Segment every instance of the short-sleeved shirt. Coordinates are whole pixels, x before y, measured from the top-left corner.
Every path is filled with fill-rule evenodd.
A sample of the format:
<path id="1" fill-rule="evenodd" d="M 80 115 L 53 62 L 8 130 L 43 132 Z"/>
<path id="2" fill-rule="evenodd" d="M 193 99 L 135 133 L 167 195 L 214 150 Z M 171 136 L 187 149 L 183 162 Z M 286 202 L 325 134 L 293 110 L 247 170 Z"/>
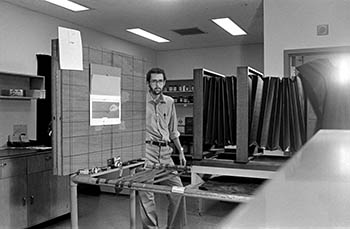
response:
<path id="1" fill-rule="evenodd" d="M 174 101 L 172 98 L 163 94 L 160 94 L 159 98 L 156 102 L 150 94 L 150 92 L 147 93 L 146 114 L 146 140 L 159 141 L 169 141 L 176 138 L 181 135 L 177 129 L 177 119 L 175 106 Z"/>

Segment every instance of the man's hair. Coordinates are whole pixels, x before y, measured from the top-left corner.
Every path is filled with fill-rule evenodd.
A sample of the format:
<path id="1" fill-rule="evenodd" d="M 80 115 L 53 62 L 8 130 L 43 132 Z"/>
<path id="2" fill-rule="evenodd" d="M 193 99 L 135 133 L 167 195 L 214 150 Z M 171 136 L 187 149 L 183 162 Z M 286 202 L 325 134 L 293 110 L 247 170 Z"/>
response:
<path id="1" fill-rule="evenodd" d="M 166 78 L 165 71 L 163 69 L 159 68 L 153 68 L 149 70 L 146 76 L 146 81 L 149 82 L 150 82 L 151 76 L 151 74 L 163 74 L 163 79 L 166 80 Z"/>

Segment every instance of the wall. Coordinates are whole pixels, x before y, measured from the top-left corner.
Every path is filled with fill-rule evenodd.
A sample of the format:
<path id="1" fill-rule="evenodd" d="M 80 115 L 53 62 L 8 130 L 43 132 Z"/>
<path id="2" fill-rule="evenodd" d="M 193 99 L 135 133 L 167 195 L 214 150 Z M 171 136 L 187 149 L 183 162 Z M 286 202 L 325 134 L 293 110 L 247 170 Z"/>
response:
<path id="1" fill-rule="evenodd" d="M 263 72 L 263 44 L 253 44 L 253 45 L 219 47 L 208 48 L 192 49 L 169 51 L 162 51 L 157 53 L 157 64 L 165 70 L 169 79 L 193 79 L 193 68 L 204 68 L 226 75 L 236 75 L 236 70 L 237 66 L 249 65 L 262 72 Z"/>
<path id="2" fill-rule="evenodd" d="M 51 54 L 51 39 L 57 39 L 57 27 L 62 26 L 80 30 L 82 35 L 83 44 L 91 47 L 102 48 L 116 51 L 145 59 L 151 62 L 155 62 L 156 55 L 154 51 L 110 36 L 51 17 L 18 7 L 4 2 L 0 2 L 0 29 L 1 33 L 0 40 L 0 71 L 5 71 L 32 74 L 36 74 L 36 53 Z M 29 139 L 35 139 L 36 135 L 35 128 L 36 116 L 35 112 L 36 106 L 36 102 L 28 102 L 24 104 L 21 102 L 9 105 L 7 101 L 0 101 L 0 147 L 6 143 L 8 134 L 12 133 L 12 128 L 13 124 L 28 124 Z"/>
<path id="3" fill-rule="evenodd" d="M 350 1 L 346 0 L 309 0 L 305 1 L 301 0 L 264 0 L 264 70 L 266 75 L 283 76 L 283 51 L 287 49 L 321 48 L 326 47 L 346 46 L 350 45 L 350 30 L 347 29 L 350 22 L 350 16 L 349 12 L 350 6 Z M 325 36 L 317 36 L 316 29 L 319 24 L 329 24 L 329 35 Z"/>

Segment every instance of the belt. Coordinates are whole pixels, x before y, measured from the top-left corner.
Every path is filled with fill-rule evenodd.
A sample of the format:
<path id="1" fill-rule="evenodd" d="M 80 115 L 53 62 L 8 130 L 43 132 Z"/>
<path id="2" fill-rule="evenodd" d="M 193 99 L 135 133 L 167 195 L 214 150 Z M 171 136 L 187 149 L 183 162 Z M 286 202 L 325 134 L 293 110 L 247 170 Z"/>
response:
<path id="1" fill-rule="evenodd" d="M 168 143 L 166 142 L 161 142 L 148 140 L 144 142 L 147 144 L 150 144 L 155 145 L 161 147 L 163 146 L 164 147 L 168 145 Z"/>

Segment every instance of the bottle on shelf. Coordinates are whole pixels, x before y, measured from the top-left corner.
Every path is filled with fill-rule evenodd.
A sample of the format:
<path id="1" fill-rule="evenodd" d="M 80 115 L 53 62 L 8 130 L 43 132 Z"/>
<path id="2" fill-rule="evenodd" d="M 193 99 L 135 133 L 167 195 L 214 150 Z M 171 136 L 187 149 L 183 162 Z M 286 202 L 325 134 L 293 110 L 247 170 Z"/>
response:
<path id="1" fill-rule="evenodd" d="M 183 101 L 183 97 L 181 96 L 179 96 L 178 102 L 181 103 L 185 102 Z"/>

